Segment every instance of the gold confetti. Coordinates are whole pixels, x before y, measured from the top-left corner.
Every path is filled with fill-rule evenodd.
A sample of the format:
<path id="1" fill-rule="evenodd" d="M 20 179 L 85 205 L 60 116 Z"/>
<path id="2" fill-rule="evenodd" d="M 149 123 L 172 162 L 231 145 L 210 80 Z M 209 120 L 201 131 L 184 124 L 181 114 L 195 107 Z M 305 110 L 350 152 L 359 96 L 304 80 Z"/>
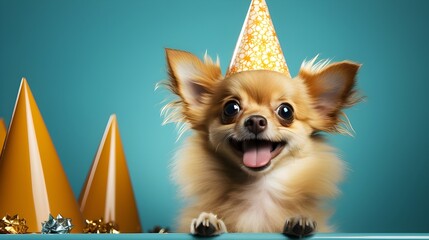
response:
<path id="1" fill-rule="evenodd" d="M 24 218 L 20 218 L 19 215 L 15 215 L 12 217 L 9 215 L 4 216 L 0 221 L 0 234 L 23 234 L 27 232 L 28 227 Z"/>
<path id="2" fill-rule="evenodd" d="M 99 218 L 101 219 L 93 220 L 85 220 L 86 224 L 85 228 L 83 230 L 84 233 L 98 233 L 96 234 L 105 233 L 116 234 L 120 233 L 118 229 L 118 225 L 113 222 L 104 222 L 103 218 Z"/>

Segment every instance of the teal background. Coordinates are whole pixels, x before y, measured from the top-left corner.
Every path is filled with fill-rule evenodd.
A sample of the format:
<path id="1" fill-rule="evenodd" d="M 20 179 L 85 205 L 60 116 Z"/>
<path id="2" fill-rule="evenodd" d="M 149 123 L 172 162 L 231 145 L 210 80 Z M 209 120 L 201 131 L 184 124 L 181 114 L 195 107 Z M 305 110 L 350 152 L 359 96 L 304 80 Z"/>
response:
<path id="1" fill-rule="evenodd" d="M 117 114 L 124 146 L 143 227 L 147 229 L 157 224 L 174 227 L 174 220 L 182 203 L 176 196 L 176 189 L 169 177 L 169 165 L 171 157 L 182 141 L 175 142 L 177 135 L 174 125 L 161 126 L 162 119 L 159 115 L 162 100 L 170 95 L 165 91 L 154 91 L 155 84 L 166 78 L 164 47 L 187 50 L 201 57 L 207 49 L 212 56 L 219 55 L 224 73 L 230 60 L 250 2 L 246 0 L 196 0 L 116 1 L 106 0 L 18 1 L 0 0 L 0 114 L 9 124 L 21 78 L 27 78 L 55 145 L 76 197 L 78 197 L 111 112 Z M 347 111 L 356 133 L 355 137 L 335 136 L 329 138 L 351 168 L 341 188 L 343 193 L 332 205 L 337 209 L 331 220 L 341 232 L 429 232 L 429 166 L 428 149 L 429 119 L 428 102 L 429 2 L 412 0 L 393 1 L 349 0 L 304 1 L 266 0 L 292 76 L 297 74 L 302 60 L 311 58 L 320 53 L 321 58 L 331 58 L 335 61 L 350 59 L 364 64 L 359 74 L 358 87 L 368 100 Z"/>

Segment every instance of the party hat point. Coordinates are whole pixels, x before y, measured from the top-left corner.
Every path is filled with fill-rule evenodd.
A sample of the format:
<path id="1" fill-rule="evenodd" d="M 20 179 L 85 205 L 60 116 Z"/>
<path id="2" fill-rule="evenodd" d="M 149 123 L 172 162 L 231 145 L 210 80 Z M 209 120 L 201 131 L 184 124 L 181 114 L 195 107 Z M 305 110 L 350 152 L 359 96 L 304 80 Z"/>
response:
<path id="1" fill-rule="evenodd" d="M 3 145 L 6 137 L 7 131 L 5 123 L 3 119 L 1 117 L 0 120 L 0 156 L 3 148 Z"/>
<path id="2" fill-rule="evenodd" d="M 16 102 L 0 161 L 0 189 L 7 190 L 0 195 L 0 215 L 4 216 L 8 214 L 13 215 L 18 214 L 27 220 L 28 232 L 41 232 L 42 228 L 41 223 L 45 221 L 50 214 L 61 214 L 68 218 L 71 218 L 75 229 L 73 232 L 81 232 L 83 228 L 83 221 L 77 203 L 62 167 L 54 146 L 29 86 L 24 77 L 21 82 Z"/>
<path id="3" fill-rule="evenodd" d="M 228 70 L 226 76 L 229 76 L 235 73 L 252 70 L 270 70 L 282 73 L 289 77 L 290 75 L 288 68 L 275 31 L 265 0 L 252 0 L 244 23 Z"/>
<path id="4" fill-rule="evenodd" d="M 79 201 L 80 205 L 80 209 L 85 219 L 92 220 L 102 218 L 107 222 L 113 222 L 118 225 L 120 233 L 132 233 L 141 232 L 141 227 L 136 204 L 127 166 L 116 115 L 111 115 L 102 139 L 86 181 L 82 190 Z"/>

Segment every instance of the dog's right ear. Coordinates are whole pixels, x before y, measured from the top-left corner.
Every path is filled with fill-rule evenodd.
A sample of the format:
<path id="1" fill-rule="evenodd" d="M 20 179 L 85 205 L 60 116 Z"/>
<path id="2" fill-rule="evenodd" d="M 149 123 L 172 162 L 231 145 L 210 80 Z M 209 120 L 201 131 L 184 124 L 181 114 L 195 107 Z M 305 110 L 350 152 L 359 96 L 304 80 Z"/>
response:
<path id="1" fill-rule="evenodd" d="M 171 91 L 180 97 L 181 101 L 178 102 L 181 108 L 182 113 L 187 121 L 191 123 L 192 128 L 198 128 L 198 122 L 203 120 L 205 115 L 203 109 L 206 104 L 207 96 L 213 93 L 216 83 L 222 79 L 221 70 L 218 61 L 215 63 L 206 55 L 203 62 L 196 56 L 188 52 L 170 49 L 166 49 L 166 55 L 168 66 L 168 71 L 170 78 L 168 85 Z"/>

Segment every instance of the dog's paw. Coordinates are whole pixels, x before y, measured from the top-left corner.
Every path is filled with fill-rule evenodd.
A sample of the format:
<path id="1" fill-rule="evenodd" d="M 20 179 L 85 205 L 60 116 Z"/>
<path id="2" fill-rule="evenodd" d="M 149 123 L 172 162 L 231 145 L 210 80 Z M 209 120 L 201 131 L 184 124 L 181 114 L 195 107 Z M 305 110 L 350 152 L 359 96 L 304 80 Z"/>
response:
<path id="1" fill-rule="evenodd" d="M 217 218 L 217 216 L 211 213 L 202 212 L 199 216 L 198 218 L 193 219 L 190 228 L 190 233 L 197 236 L 201 236 L 206 237 L 218 235 L 222 233 L 226 233 L 227 231 L 226 227 L 223 221 Z"/>
<path id="2" fill-rule="evenodd" d="M 294 238 L 299 238 L 306 237 L 311 235 L 315 232 L 316 228 L 316 222 L 308 218 L 303 218 L 299 217 L 297 218 L 291 218 L 286 221 L 284 228 L 283 233 L 289 237 Z"/>

